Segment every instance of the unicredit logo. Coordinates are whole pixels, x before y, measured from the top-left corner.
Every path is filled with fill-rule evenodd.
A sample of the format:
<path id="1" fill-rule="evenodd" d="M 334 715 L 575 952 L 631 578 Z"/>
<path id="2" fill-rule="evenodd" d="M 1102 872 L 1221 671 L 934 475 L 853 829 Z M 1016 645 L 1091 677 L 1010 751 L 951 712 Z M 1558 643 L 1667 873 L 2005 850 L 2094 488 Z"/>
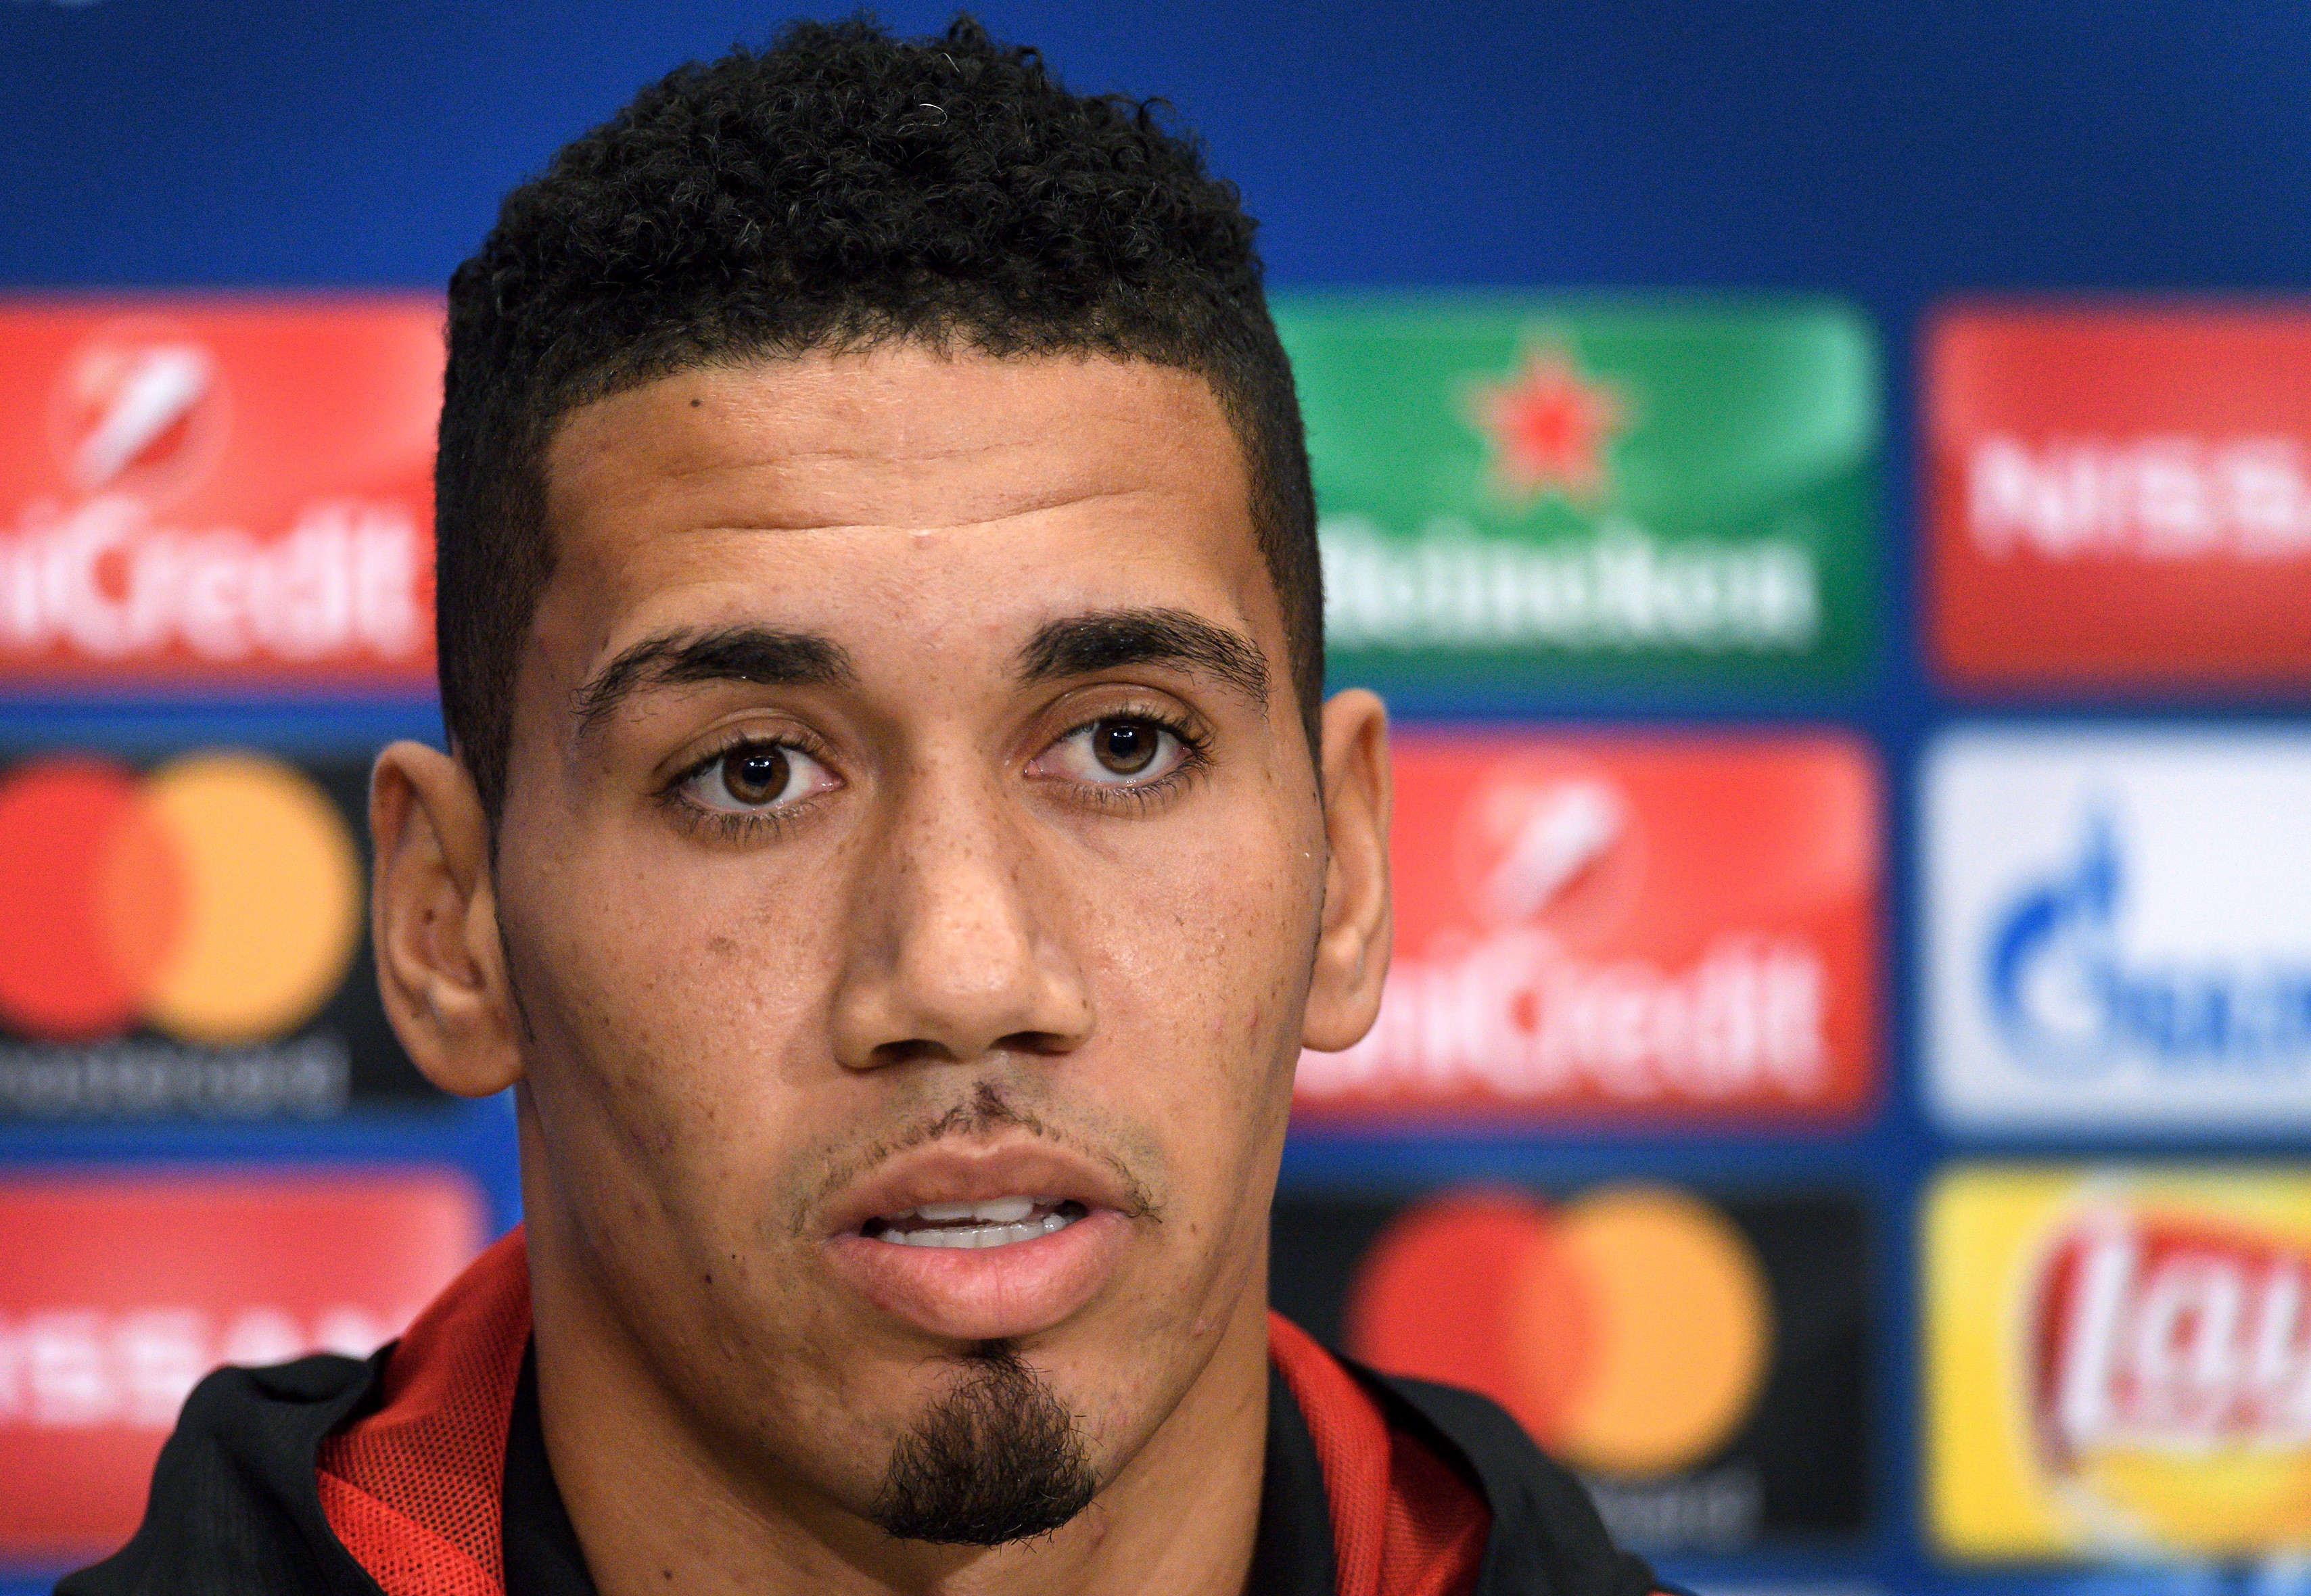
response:
<path id="1" fill-rule="evenodd" d="M 2117 1204 L 2083 1217 L 2058 1239 L 2049 1254 L 2037 1286 L 2033 1339 L 2036 1355 L 2036 1407 L 2041 1440 L 2052 1466 L 2069 1472 L 2115 1450 L 2143 1451 L 2186 1462 L 2219 1451 L 2292 1452 L 2311 1443 L 2311 1252 L 2302 1243 L 2204 1219 L 2140 1213 Z"/>
<path id="2" fill-rule="evenodd" d="M 67 480 L 88 498 L 73 504 L 40 499 L 27 504 L 12 536 L 0 529 L 0 647 L 34 652 L 59 641 L 100 660 L 186 650 L 203 659 L 232 663 L 260 655 L 292 663 L 355 651 L 393 660 L 419 648 L 427 622 L 419 594 L 423 544 L 407 512 L 397 505 L 353 501 L 311 504 L 282 537 L 263 540 L 239 527 L 172 525 L 160 509 L 201 486 L 215 467 L 231 429 L 231 409 L 217 355 L 196 338 L 164 326 L 135 321 L 107 330 L 76 353 L 60 373 L 51 409 L 51 441 Z"/>
<path id="3" fill-rule="evenodd" d="M 278 1037 L 305 1025 L 343 982 L 359 943 L 363 898 L 359 856 L 336 806 L 299 771 L 254 753 L 212 751 L 188 754 L 144 775 L 109 762 L 74 754 L 29 760 L 0 777 L 0 1022 L 22 1035 L 55 1040 L 94 1039 L 147 1025 L 187 1042 L 225 1046 Z"/>
<path id="4" fill-rule="evenodd" d="M 112 315 L 82 305 L 0 304 L 0 412 L 19 424 L 0 431 L 0 684 L 8 679 L 358 680 L 431 685 L 431 469 L 440 363 L 438 311 L 410 301 L 186 302 Z"/>
<path id="5" fill-rule="evenodd" d="M 2311 966 L 2280 957 L 2235 963 L 2144 956 L 2130 953 L 2125 943 L 2126 869 L 2116 825 L 2106 815 L 2090 817 L 2077 863 L 2066 874 L 2019 894 L 1994 926 L 1982 969 L 1988 1008 L 2017 1059 L 2046 1074 L 2082 1077 L 2104 1074 L 2129 1060 L 2145 1060 L 2166 1072 L 2311 1070 Z"/>
<path id="6" fill-rule="evenodd" d="M 1649 889 L 1646 828 L 1625 790 L 1603 771 L 1575 771 L 1538 781 L 1506 770 L 1478 784 L 1461 814 L 1457 873 L 1469 921 L 1395 958 L 1376 1025 L 1364 1041 L 1344 1053 L 1304 1055 L 1298 1085 L 1305 1099 L 1378 1089 L 1421 1094 L 1476 1088 L 1514 1102 L 1590 1094 L 1622 1103 L 1718 1102 L 1758 1095 L 1801 1102 L 1823 1091 L 1830 1055 L 1823 1030 L 1828 980 L 1821 956 L 1802 938 L 1731 927 L 1710 937 L 1690 957 L 1595 956 L 1583 950 L 1623 929 Z"/>

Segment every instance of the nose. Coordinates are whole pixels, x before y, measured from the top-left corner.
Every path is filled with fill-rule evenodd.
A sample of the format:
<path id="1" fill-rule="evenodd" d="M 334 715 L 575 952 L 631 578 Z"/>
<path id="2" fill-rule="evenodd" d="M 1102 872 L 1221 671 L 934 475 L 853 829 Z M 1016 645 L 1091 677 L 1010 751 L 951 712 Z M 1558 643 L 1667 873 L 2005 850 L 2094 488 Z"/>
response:
<path id="1" fill-rule="evenodd" d="M 970 1061 L 1000 1051 L 1051 1054 L 1070 1051 L 1089 1037 L 1094 1022 L 1089 988 L 1068 938 L 1063 878 L 1034 845 L 1033 818 L 1005 803 L 999 772 L 919 770 L 883 804 L 884 819 L 858 877 L 850 939 L 834 997 L 833 1045 L 841 1064 L 859 1071 L 914 1060 Z"/>

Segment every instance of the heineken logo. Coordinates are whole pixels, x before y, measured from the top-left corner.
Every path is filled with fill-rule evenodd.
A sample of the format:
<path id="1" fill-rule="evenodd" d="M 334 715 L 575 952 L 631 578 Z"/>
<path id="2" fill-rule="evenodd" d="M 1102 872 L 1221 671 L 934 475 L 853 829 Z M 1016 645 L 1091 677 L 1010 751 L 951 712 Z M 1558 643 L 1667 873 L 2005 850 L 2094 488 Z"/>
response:
<path id="1" fill-rule="evenodd" d="M 1552 681 L 1588 663 L 1606 671 L 1854 671 L 1867 660 L 1879 418 L 1875 345 L 1856 318 L 1827 305 L 1679 306 L 1404 299 L 1284 304 L 1278 320 L 1299 379 L 1317 487 L 1332 670 L 1342 680 L 1433 676 L 1536 681 L 1521 659 L 1547 658 Z"/>

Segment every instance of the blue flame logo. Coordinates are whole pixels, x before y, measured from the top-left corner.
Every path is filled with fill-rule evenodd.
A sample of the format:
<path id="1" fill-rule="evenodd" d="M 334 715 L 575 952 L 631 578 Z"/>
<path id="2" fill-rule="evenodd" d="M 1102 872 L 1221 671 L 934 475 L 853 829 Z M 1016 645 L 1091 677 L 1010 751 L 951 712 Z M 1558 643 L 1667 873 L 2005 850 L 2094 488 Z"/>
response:
<path id="1" fill-rule="evenodd" d="M 2101 1076 L 2129 1062 L 2147 1064 L 2159 1075 L 2299 1077 L 2311 1072 L 2311 967 L 2260 960 L 2248 966 L 2128 959 L 2118 938 L 2127 882 L 2116 825 L 2106 812 L 2090 814 L 2079 861 L 2063 876 L 2026 889 L 1996 922 L 1983 968 L 1990 1015 L 2015 1056 L 2036 1072 L 2074 1080 Z"/>

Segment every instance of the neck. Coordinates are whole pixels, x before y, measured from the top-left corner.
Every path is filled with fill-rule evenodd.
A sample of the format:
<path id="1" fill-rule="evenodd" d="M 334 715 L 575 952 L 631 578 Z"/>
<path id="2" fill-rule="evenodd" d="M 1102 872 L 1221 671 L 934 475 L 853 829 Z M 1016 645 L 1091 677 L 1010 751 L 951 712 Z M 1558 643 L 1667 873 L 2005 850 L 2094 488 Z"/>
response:
<path id="1" fill-rule="evenodd" d="M 1263 1268 L 1252 1270 L 1207 1364 L 1138 1451 L 1121 1462 L 1089 1508 L 1059 1531 L 1033 1540 L 983 1549 L 897 1540 L 758 1458 L 712 1436 L 684 1412 L 598 1296 L 583 1287 L 582 1270 L 548 1204 L 530 1203 L 529 1234 L 540 1417 L 556 1483 L 601 1596 L 805 1589 L 857 1596 L 1055 1596 L 1161 1590 L 1186 1596 L 1241 1596 L 1252 1558 L 1265 1460 L 1269 1369 Z"/>

